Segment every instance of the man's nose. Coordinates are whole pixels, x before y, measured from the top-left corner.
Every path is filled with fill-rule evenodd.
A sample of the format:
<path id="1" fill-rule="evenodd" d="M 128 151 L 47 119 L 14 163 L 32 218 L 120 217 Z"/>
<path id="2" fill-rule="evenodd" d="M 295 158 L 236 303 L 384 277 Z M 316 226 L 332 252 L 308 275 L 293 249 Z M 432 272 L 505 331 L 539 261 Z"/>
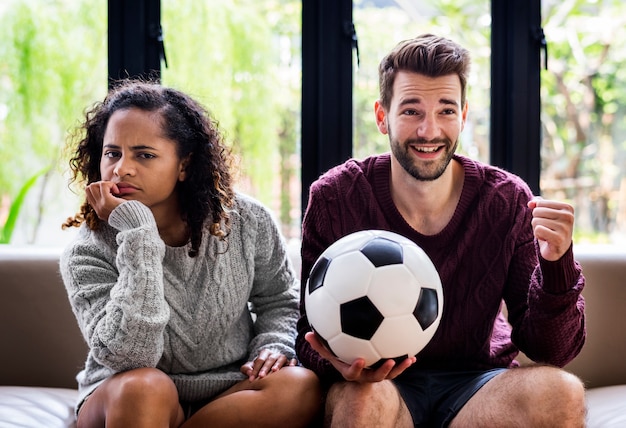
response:
<path id="1" fill-rule="evenodd" d="M 438 127 L 436 119 L 430 115 L 426 115 L 422 121 L 418 125 L 416 131 L 417 137 L 422 139 L 431 140 L 438 137 Z"/>

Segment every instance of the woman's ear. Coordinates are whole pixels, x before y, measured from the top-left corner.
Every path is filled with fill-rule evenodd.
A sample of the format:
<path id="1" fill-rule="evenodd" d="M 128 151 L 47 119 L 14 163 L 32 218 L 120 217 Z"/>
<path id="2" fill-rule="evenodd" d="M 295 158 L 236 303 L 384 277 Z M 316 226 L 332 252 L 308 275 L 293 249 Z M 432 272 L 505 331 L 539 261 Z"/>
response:
<path id="1" fill-rule="evenodd" d="M 191 156 L 191 154 L 188 156 L 180 162 L 179 167 L 179 175 L 178 180 L 181 181 L 185 181 L 186 177 L 186 170 L 189 164 Z"/>

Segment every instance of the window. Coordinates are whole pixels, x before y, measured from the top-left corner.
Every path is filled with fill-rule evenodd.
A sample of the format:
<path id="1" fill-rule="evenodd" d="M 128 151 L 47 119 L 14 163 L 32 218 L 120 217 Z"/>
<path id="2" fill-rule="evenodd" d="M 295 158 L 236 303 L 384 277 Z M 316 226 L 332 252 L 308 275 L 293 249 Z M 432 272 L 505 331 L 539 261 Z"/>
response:
<path id="1" fill-rule="evenodd" d="M 263 2 L 250 1 L 238 2 L 226 2 L 214 0 L 200 2 L 161 0 L 162 23 L 168 67 L 162 66 L 162 80 L 164 84 L 178 88 L 192 95 L 206 106 L 218 121 L 238 160 L 239 169 L 237 185 L 238 189 L 261 200 L 275 212 L 282 226 L 282 230 L 287 239 L 300 237 L 300 154 L 299 150 L 300 118 L 300 63 L 301 1 Z"/>
<path id="2" fill-rule="evenodd" d="M 542 122 L 543 126 L 541 188 L 545 197 L 569 200 L 576 208 L 576 242 L 607 243 L 622 243 L 626 234 L 626 103 L 626 73 L 623 68 L 626 58 L 624 17 L 626 12 L 625 4 L 618 0 L 599 2 L 569 2 L 545 1 L 543 5 L 543 24 L 549 47 L 548 68 L 542 72 Z"/>
<path id="3" fill-rule="evenodd" d="M 378 98 L 378 65 L 383 56 L 399 42 L 423 33 L 432 33 L 453 39 L 469 50 L 472 58 L 471 74 L 468 81 L 468 97 L 470 108 L 467 125 L 461 137 L 459 151 L 473 158 L 489 162 L 490 51 L 490 2 L 486 1 L 471 3 L 462 8 L 439 2 L 420 1 L 408 2 L 362 0 L 354 2 L 354 19 L 359 50 L 358 65 L 354 74 L 354 94 L 355 124 L 353 155 L 359 159 L 371 154 L 389 151 L 388 137 L 378 132 L 375 124 L 373 110 L 374 101 Z M 470 24 L 474 31 L 466 31 Z"/>
<path id="4" fill-rule="evenodd" d="M 401 39 L 428 31 L 451 37 L 469 48 L 474 62 L 468 88 L 470 105 L 469 123 L 460 140 L 463 154 L 502 166 L 531 180 L 544 197 L 568 200 L 577 208 L 576 241 L 618 243 L 626 234 L 626 91 L 624 31 L 625 4 L 618 0 L 596 2 L 543 0 L 539 18 L 531 7 L 540 1 L 451 2 L 383 0 L 278 0 L 271 2 L 175 2 L 171 0 L 153 0 L 142 3 L 160 11 L 168 67 L 161 67 L 163 82 L 192 93 L 213 112 L 240 159 L 240 189 L 262 200 L 278 215 L 286 237 L 298 240 L 301 211 L 306 205 L 308 186 L 322 172 L 352 156 L 360 157 L 388 149 L 388 141 L 375 128 L 372 111 L 377 95 L 377 65 L 382 55 Z M 12 244 L 61 245 L 72 236 L 58 225 L 77 209 L 83 195 L 73 195 L 67 190 L 66 155 L 62 150 L 67 131 L 81 118 L 84 108 L 105 95 L 107 78 L 107 5 L 123 3 L 118 0 L 55 2 L 36 0 L 9 0 L 0 4 L 0 154 L 5 161 L 0 171 L 0 228 L 4 229 L 25 185 L 33 178 L 11 237 Z M 127 62 L 136 57 L 139 36 L 122 40 Z M 533 82 L 523 65 L 532 60 L 542 66 L 545 58 L 548 65 Z M 127 12 L 112 16 L 110 38 L 117 36 Z M 519 28 L 520 17 L 538 21 L 536 28 Z M 547 57 L 536 47 L 546 40 Z M 156 41 L 159 26 L 148 28 Z M 535 101 L 534 83 L 541 90 Z"/>
<path id="5" fill-rule="evenodd" d="M 8 0 L 0 3 L 0 156 L 2 163 L 0 170 L 0 231 L 4 232 L 2 243 L 56 246 L 72 237 L 70 231 L 61 231 L 61 223 L 78 210 L 78 198 L 67 189 L 67 157 L 63 150 L 68 130 L 76 124 L 86 106 L 103 97 L 106 92 L 107 68 L 106 31 L 107 14 L 106 1 L 48 2 L 33 0 Z M 21 207 L 13 229 L 11 212 Z M 22 190 L 28 190 L 22 203 L 20 195 Z"/>

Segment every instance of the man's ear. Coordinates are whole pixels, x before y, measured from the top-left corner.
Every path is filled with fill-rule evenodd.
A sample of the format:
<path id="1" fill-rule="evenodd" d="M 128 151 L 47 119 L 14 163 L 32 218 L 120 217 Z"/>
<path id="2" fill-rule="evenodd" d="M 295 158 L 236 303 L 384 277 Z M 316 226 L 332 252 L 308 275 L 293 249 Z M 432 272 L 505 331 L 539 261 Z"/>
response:
<path id="1" fill-rule="evenodd" d="M 469 109 L 469 105 L 468 101 L 466 101 L 462 111 L 462 116 L 461 131 L 463 131 L 467 120 L 468 111 Z"/>
<path id="2" fill-rule="evenodd" d="M 376 123 L 379 130 L 382 134 L 388 134 L 387 124 L 386 113 L 379 100 L 375 102 L 374 108 Z"/>

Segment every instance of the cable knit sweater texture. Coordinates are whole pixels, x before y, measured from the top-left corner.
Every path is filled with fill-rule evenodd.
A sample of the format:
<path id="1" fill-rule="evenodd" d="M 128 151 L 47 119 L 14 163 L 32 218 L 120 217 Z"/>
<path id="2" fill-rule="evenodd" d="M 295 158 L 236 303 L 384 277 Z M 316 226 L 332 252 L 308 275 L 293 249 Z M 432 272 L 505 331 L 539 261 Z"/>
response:
<path id="1" fill-rule="evenodd" d="M 83 224 L 76 241 L 65 249 L 60 262 L 60 268 L 72 307 L 83 335 L 90 348 L 84 369 L 77 375 L 80 393 L 79 403 L 104 379 L 118 372 L 141 367 L 157 367 L 170 375 L 178 389 L 181 400 L 193 401 L 213 397 L 245 377 L 238 371 L 241 364 L 254 358 L 263 347 L 279 351 L 291 358 L 295 356 L 293 346 L 298 309 L 298 282 L 286 252 L 286 247 L 273 218 L 261 204 L 249 197 L 237 195 L 235 210 L 231 213 L 232 229 L 227 242 L 221 242 L 206 231 L 197 257 L 188 257 L 189 247 L 168 247 L 160 238 L 153 215 L 146 206 L 136 201 L 125 201 L 110 214 L 109 223 L 93 232 Z"/>
<path id="2" fill-rule="evenodd" d="M 520 349 L 536 361 L 562 366 L 575 357 L 583 346 L 585 335 L 584 302 L 581 292 L 584 286 L 584 278 L 571 248 L 555 263 L 540 258 L 531 225 L 532 213 L 526 203 L 533 197 L 527 185 L 517 176 L 462 156 L 455 156 L 455 160 L 463 165 L 465 178 L 460 200 L 451 221 L 440 233 L 430 236 L 420 234 L 405 221 L 395 206 L 390 191 L 390 154 L 359 160 L 351 160 L 327 172 L 311 186 L 309 203 L 303 223 L 302 252 L 302 291 L 311 268 L 321 253 L 336 240 L 352 232 L 368 229 L 384 229 L 404 235 L 422 247 L 432 260 L 440 275 L 444 291 L 444 309 L 440 325 L 432 340 L 418 355 L 414 369 L 486 369 L 496 367 L 512 367 L 518 365 L 514 359 Z M 337 371 L 316 353 L 304 339 L 304 334 L 309 330 L 305 308 L 302 304 L 296 347 L 301 362 L 318 373 L 326 381 L 340 380 Z M 501 302 L 506 301 L 509 316 L 507 321 L 501 312 Z"/>

